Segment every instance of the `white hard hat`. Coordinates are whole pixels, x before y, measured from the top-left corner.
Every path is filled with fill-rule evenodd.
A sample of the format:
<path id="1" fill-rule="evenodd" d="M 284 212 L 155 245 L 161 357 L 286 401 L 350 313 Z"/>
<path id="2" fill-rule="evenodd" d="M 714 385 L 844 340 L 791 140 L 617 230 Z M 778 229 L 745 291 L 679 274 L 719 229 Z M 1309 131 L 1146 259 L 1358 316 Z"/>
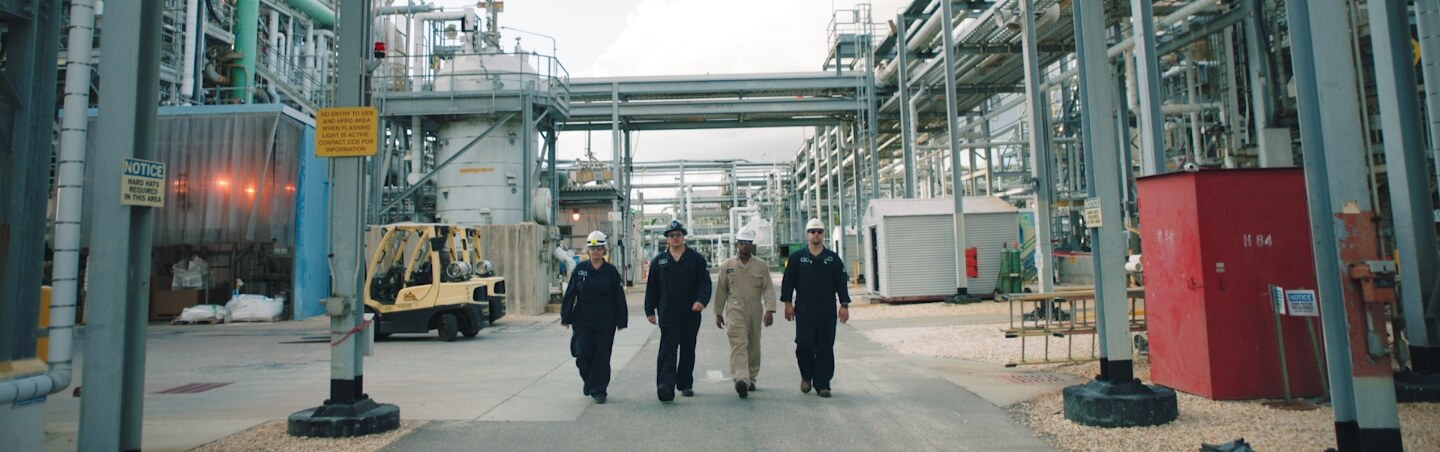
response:
<path id="1" fill-rule="evenodd" d="M 823 230 L 826 228 L 819 218 L 811 218 L 806 224 L 805 230 L 809 230 L 818 229 Z"/>
<path id="2" fill-rule="evenodd" d="M 597 230 L 590 233 L 587 238 L 586 242 L 589 247 L 601 247 L 607 245 L 606 235 L 602 232 Z"/>
<path id="3" fill-rule="evenodd" d="M 735 235 L 735 240 L 740 241 L 748 241 L 753 242 L 756 237 L 756 232 L 753 228 L 747 227 L 742 227 Z"/>

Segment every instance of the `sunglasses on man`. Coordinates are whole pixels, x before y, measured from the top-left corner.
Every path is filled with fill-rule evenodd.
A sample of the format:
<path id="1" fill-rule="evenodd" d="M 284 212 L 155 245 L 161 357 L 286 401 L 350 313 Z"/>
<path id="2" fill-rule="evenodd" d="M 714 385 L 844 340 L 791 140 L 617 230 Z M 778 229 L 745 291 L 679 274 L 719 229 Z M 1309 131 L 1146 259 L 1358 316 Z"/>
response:
<path id="1" fill-rule="evenodd" d="M 806 231 L 810 234 L 823 234 L 823 229 L 811 229 Z"/>
<path id="2" fill-rule="evenodd" d="M 665 237 L 670 238 L 676 238 L 683 237 L 686 235 L 685 234 L 678 232 L 673 232 L 665 234 Z"/>

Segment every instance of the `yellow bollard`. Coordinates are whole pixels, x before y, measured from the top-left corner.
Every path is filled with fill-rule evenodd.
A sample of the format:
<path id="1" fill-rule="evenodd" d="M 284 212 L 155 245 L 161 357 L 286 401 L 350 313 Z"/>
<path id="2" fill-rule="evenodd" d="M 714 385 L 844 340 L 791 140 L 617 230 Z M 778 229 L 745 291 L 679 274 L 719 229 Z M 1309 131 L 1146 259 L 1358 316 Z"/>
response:
<path id="1" fill-rule="evenodd" d="M 49 286 L 42 286 L 40 300 L 39 328 L 48 329 L 50 321 L 50 308 L 52 293 L 52 288 Z M 42 362 L 46 362 L 48 358 L 48 333 L 37 340 L 37 355 Z"/>

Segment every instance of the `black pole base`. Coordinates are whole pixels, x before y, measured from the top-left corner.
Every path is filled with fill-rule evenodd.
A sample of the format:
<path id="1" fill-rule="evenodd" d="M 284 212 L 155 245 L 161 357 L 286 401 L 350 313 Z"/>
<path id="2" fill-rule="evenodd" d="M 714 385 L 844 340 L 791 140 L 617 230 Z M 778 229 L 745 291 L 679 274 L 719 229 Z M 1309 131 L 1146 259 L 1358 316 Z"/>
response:
<path id="1" fill-rule="evenodd" d="M 1066 419 L 1083 425 L 1109 428 L 1159 425 L 1168 423 L 1179 417 L 1175 390 L 1159 386 L 1145 385 L 1133 380 L 1122 383 L 1114 383 L 1102 380 L 1093 380 L 1087 383 L 1063 388 L 1064 414 Z"/>
<path id="2" fill-rule="evenodd" d="M 957 288 L 955 294 L 945 299 L 945 303 L 956 304 L 968 304 L 978 302 L 981 300 L 980 299 L 968 293 L 968 288 Z"/>
<path id="3" fill-rule="evenodd" d="M 1426 402 L 1431 403 L 1440 402 L 1440 372 L 1427 372 L 1401 371 L 1393 375 L 1396 393 L 1396 401 L 1401 402 Z"/>
<path id="4" fill-rule="evenodd" d="M 354 437 L 386 432 L 397 429 L 400 424 L 399 408 L 395 405 L 377 403 L 368 398 L 347 404 L 333 403 L 328 400 L 321 406 L 300 411 L 288 416 L 287 433 L 292 436 L 337 438 L 342 437 Z"/>

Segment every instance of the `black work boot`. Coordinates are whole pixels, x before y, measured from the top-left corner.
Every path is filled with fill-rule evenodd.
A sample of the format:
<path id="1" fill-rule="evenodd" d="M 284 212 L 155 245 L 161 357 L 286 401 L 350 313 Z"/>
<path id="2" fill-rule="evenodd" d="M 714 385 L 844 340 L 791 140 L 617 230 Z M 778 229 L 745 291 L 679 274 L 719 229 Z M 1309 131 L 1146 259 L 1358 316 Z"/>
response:
<path id="1" fill-rule="evenodd" d="M 665 402 L 670 402 L 674 400 L 675 396 L 673 387 L 662 385 L 657 388 L 657 395 L 660 401 Z"/>
<path id="2" fill-rule="evenodd" d="M 744 381 L 736 381 L 734 386 L 740 398 L 747 398 L 748 396 L 749 384 Z"/>

